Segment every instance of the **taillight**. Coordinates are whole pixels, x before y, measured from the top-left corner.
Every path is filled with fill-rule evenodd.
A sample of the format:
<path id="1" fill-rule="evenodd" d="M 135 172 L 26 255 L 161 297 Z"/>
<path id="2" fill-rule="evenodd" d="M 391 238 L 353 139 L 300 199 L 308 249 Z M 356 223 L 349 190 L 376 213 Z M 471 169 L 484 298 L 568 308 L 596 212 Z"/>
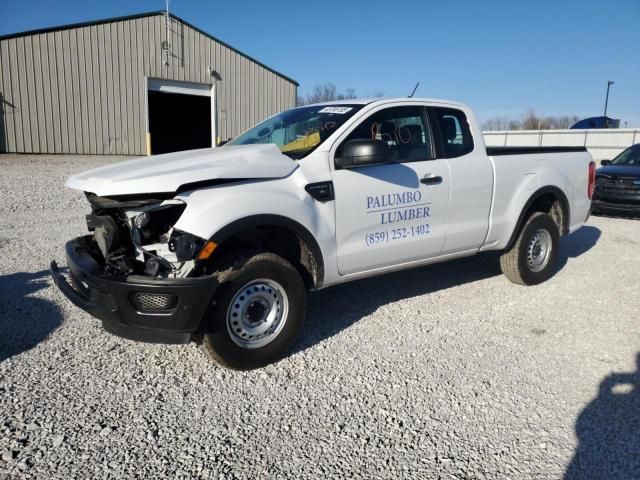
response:
<path id="1" fill-rule="evenodd" d="M 595 162 L 591 161 L 589 165 L 588 174 L 588 197 L 591 201 L 592 199 L 594 194 L 595 188 L 595 171 L 596 169 Z"/>

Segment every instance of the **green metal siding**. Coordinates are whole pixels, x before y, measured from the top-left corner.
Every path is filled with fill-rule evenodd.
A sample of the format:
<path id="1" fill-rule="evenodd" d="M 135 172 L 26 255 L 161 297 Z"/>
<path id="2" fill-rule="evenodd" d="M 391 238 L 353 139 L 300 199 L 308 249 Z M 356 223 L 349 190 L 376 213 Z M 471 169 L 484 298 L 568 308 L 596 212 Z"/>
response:
<path id="1" fill-rule="evenodd" d="M 0 38 L 0 152 L 142 155 L 146 153 L 146 104 L 145 77 L 208 84 L 213 82 L 208 67 L 218 72 L 222 79 L 217 84 L 217 135 L 224 139 L 235 136 L 265 118 L 295 105 L 297 83 L 265 66 L 175 17 L 171 16 L 169 23 L 169 42 L 171 46 L 168 66 L 164 63 L 162 43 L 166 38 L 165 16 L 158 12 L 149 15 L 47 30 Z"/>

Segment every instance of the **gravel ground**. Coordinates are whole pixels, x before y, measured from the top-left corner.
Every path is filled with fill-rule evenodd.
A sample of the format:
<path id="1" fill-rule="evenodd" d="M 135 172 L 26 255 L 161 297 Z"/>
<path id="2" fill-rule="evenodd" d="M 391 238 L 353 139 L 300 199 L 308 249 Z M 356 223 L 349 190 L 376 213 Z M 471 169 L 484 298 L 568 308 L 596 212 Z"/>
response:
<path id="1" fill-rule="evenodd" d="M 233 372 L 209 363 L 195 345 L 177 346 L 150 345 L 127 341 L 104 333 L 98 322 L 69 303 L 53 286 L 46 269 L 51 258 L 62 260 L 64 241 L 83 232 L 87 204 L 82 195 L 61 187 L 68 175 L 115 159 L 81 157 L 0 155 L 0 428 L 0 478 L 364 478 L 598 478 L 621 479 L 640 478 L 640 340 L 638 307 L 640 259 L 640 220 L 593 217 L 586 228 L 562 240 L 562 269 L 548 283 L 528 288 L 512 285 L 500 274 L 493 254 L 352 283 L 311 294 L 308 321 L 296 351 L 285 360 L 256 372 Z"/>

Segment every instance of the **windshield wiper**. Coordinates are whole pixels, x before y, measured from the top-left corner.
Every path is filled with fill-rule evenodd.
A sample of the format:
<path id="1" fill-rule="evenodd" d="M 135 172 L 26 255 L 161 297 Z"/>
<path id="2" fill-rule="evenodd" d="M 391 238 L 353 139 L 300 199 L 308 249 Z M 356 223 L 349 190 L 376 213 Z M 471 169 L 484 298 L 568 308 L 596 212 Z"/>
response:
<path id="1" fill-rule="evenodd" d="M 285 152 L 283 152 L 283 154 L 288 156 L 294 160 L 300 159 L 301 158 L 308 154 L 311 149 L 312 151 L 312 148 L 304 148 L 306 149 L 298 150 L 293 150 Z"/>

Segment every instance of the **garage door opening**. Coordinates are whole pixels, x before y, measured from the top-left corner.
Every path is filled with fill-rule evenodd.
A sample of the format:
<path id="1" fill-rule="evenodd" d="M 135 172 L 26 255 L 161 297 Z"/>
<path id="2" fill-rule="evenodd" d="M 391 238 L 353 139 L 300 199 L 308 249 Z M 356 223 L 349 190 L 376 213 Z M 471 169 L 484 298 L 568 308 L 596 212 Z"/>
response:
<path id="1" fill-rule="evenodd" d="M 150 154 L 159 154 L 185 150 L 211 147 L 213 138 L 212 121 L 212 103 L 211 86 L 168 81 L 149 80 L 148 101 L 148 126 Z"/>

